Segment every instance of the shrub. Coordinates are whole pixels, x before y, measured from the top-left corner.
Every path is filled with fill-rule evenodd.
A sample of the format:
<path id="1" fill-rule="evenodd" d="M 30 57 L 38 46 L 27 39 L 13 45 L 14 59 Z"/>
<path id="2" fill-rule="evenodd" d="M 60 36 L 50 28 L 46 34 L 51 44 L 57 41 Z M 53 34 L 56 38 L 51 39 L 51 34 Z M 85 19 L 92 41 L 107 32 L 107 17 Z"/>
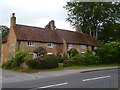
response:
<path id="1" fill-rule="evenodd" d="M 101 64 L 101 63 L 97 56 L 96 56 L 93 54 L 87 53 L 85 54 L 83 60 L 84 58 L 83 64 L 86 65 L 92 65 Z"/>
<path id="2" fill-rule="evenodd" d="M 75 60 L 64 60 L 63 65 L 65 67 L 71 66 L 76 64 Z"/>
<path id="3" fill-rule="evenodd" d="M 2 68 L 6 69 L 10 69 L 14 68 L 13 60 L 9 60 L 4 64 L 3 63 Z"/>
<path id="4" fill-rule="evenodd" d="M 100 62 L 98 58 L 98 57 L 91 53 L 86 53 L 83 55 L 79 54 L 71 58 L 74 60 L 75 60 L 76 64 L 79 65 L 87 65 L 100 64 Z"/>
<path id="5" fill-rule="evenodd" d="M 37 61 L 35 60 L 33 60 L 32 54 L 27 54 L 24 58 L 25 64 L 30 68 L 36 67 L 37 63 Z"/>
<path id="6" fill-rule="evenodd" d="M 35 58 L 34 60 L 30 60 L 26 61 L 26 65 L 30 68 L 43 69 L 49 69 L 58 67 L 58 58 L 56 56 L 52 55 L 44 55 L 46 56 Z"/>
<path id="7" fill-rule="evenodd" d="M 78 54 L 80 53 L 75 49 L 77 48 L 72 48 L 71 50 L 70 57 L 73 57 L 77 55 Z"/>
<path id="8" fill-rule="evenodd" d="M 111 42 L 107 43 L 104 45 L 96 49 L 95 51 L 98 57 L 100 58 L 101 62 L 101 63 L 105 64 L 114 63 L 119 63 L 120 61 L 120 42 Z"/>
<path id="9" fill-rule="evenodd" d="M 20 66 L 24 61 L 26 59 L 24 59 L 27 54 L 28 56 L 28 53 L 26 52 L 21 51 L 17 51 L 15 54 L 15 57 L 11 60 L 9 60 L 4 64 L 1 66 L 5 69 L 11 69 L 16 67 L 20 67 Z"/>
<path id="10" fill-rule="evenodd" d="M 22 64 L 24 61 L 25 56 L 29 53 L 22 51 L 18 51 L 15 53 L 14 62 L 15 67 L 19 67 L 21 63 Z"/>
<path id="11" fill-rule="evenodd" d="M 45 55 L 43 58 L 45 59 L 42 61 L 45 61 L 45 66 L 44 67 L 48 69 L 53 68 L 59 67 L 58 66 L 58 59 L 59 61 L 58 57 L 57 57 L 53 55 Z"/>
<path id="12" fill-rule="evenodd" d="M 76 55 L 70 59 L 75 60 L 76 64 L 80 61 L 83 60 L 83 55 L 79 54 Z"/>
<path id="13" fill-rule="evenodd" d="M 63 61 L 68 59 L 68 54 L 66 53 L 64 53 L 62 57 L 59 57 L 59 63 L 63 63 Z"/>

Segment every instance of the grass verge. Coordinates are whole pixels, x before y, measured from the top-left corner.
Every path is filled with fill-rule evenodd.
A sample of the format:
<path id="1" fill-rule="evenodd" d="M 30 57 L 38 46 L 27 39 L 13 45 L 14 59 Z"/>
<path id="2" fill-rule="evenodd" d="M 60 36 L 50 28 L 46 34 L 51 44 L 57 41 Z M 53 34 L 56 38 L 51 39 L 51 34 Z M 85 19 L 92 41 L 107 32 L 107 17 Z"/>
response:
<path id="1" fill-rule="evenodd" d="M 102 67 L 115 66 L 120 66 L 120 65 L 116 64 L 110 64 L 96 65 L 82 66 L 80 66 L 76 65 L 67 67 L 63 67 L 63 64 L 61 63 L 59 63 L 59 67 L 58 68 L 50 69 L 34 69 L 26 68 L 18 67 L 11 69 L 14 71 L 20 72 L 31 73 L 44 72 L 48 72 L 52 71 L 50 72 L 54 71 L 67 70 L 72 70 L 79 69 L 92 68 L 98 68 Z"/>

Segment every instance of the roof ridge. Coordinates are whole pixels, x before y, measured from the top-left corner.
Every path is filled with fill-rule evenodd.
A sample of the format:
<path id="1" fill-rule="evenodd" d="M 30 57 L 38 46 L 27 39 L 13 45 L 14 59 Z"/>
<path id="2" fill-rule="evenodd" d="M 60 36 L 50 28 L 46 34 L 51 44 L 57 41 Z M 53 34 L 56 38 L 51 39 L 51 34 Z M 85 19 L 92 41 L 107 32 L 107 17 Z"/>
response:
<path id="1" fill-rule="evenodd" d="M 20 24 L 16 24 L 16 25 L 29 27 L 42 29 L 46 29 L 45 28 L 33 26 Z"/>

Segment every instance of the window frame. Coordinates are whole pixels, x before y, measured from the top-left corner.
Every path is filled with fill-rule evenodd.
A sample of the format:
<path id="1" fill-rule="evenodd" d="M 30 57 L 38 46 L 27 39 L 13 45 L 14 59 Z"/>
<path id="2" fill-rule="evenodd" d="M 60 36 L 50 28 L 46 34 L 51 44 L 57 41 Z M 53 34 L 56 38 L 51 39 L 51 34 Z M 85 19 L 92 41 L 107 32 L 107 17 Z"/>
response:
<path id="1" fill-rule="evenodd" d="M 29 46 L 35 46 L 35 42 L 33 41 L 28 41 L 27 44 Z"/>
<path id="2" fill-rule="evenodd" d="M 82 49 L 86 49 L 86 45 L 80 45 L 81 50 Z"/>
<path id="3" fill-rule="evenodd" d="M 69 49 L 73 48 L 73 44 L 68 44 L 68 49 Z"/>
<path id="4" fill-rule="evenodd" d="M 54 44 L 52 43 L 47 43 L 47 47 L 49 48 L 53 48 Z"/>

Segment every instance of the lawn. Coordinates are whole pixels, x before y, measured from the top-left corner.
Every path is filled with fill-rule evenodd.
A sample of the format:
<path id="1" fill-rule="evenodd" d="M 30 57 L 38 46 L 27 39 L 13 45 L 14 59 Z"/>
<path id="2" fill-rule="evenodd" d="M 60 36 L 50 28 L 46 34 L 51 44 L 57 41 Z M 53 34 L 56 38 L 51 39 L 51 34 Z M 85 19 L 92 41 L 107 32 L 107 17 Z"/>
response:
<path id="1" fill-rule="evenodd" d="M 80 66 L 76 65 L 67 67 L 63 67 L 63 63 L 59 63 L 59 67 L 58 68 L 50 69 L 36 69 L 22 68 L 13 68 L 12 70 L 19 72 L 31 73 L 44 72 L 48 72 L 52 71 L 50 72 L 54 71 L 67 70 L 65 69 L 70 70 L 72 70 L 75 69 L 73 70 L 78 69 L 93 68 L 98 68 L 102 67 L 115 66 L 120 66 L 120 65 L 116 64 L 110 64 L 96 65 L 82 66 Z"/>

